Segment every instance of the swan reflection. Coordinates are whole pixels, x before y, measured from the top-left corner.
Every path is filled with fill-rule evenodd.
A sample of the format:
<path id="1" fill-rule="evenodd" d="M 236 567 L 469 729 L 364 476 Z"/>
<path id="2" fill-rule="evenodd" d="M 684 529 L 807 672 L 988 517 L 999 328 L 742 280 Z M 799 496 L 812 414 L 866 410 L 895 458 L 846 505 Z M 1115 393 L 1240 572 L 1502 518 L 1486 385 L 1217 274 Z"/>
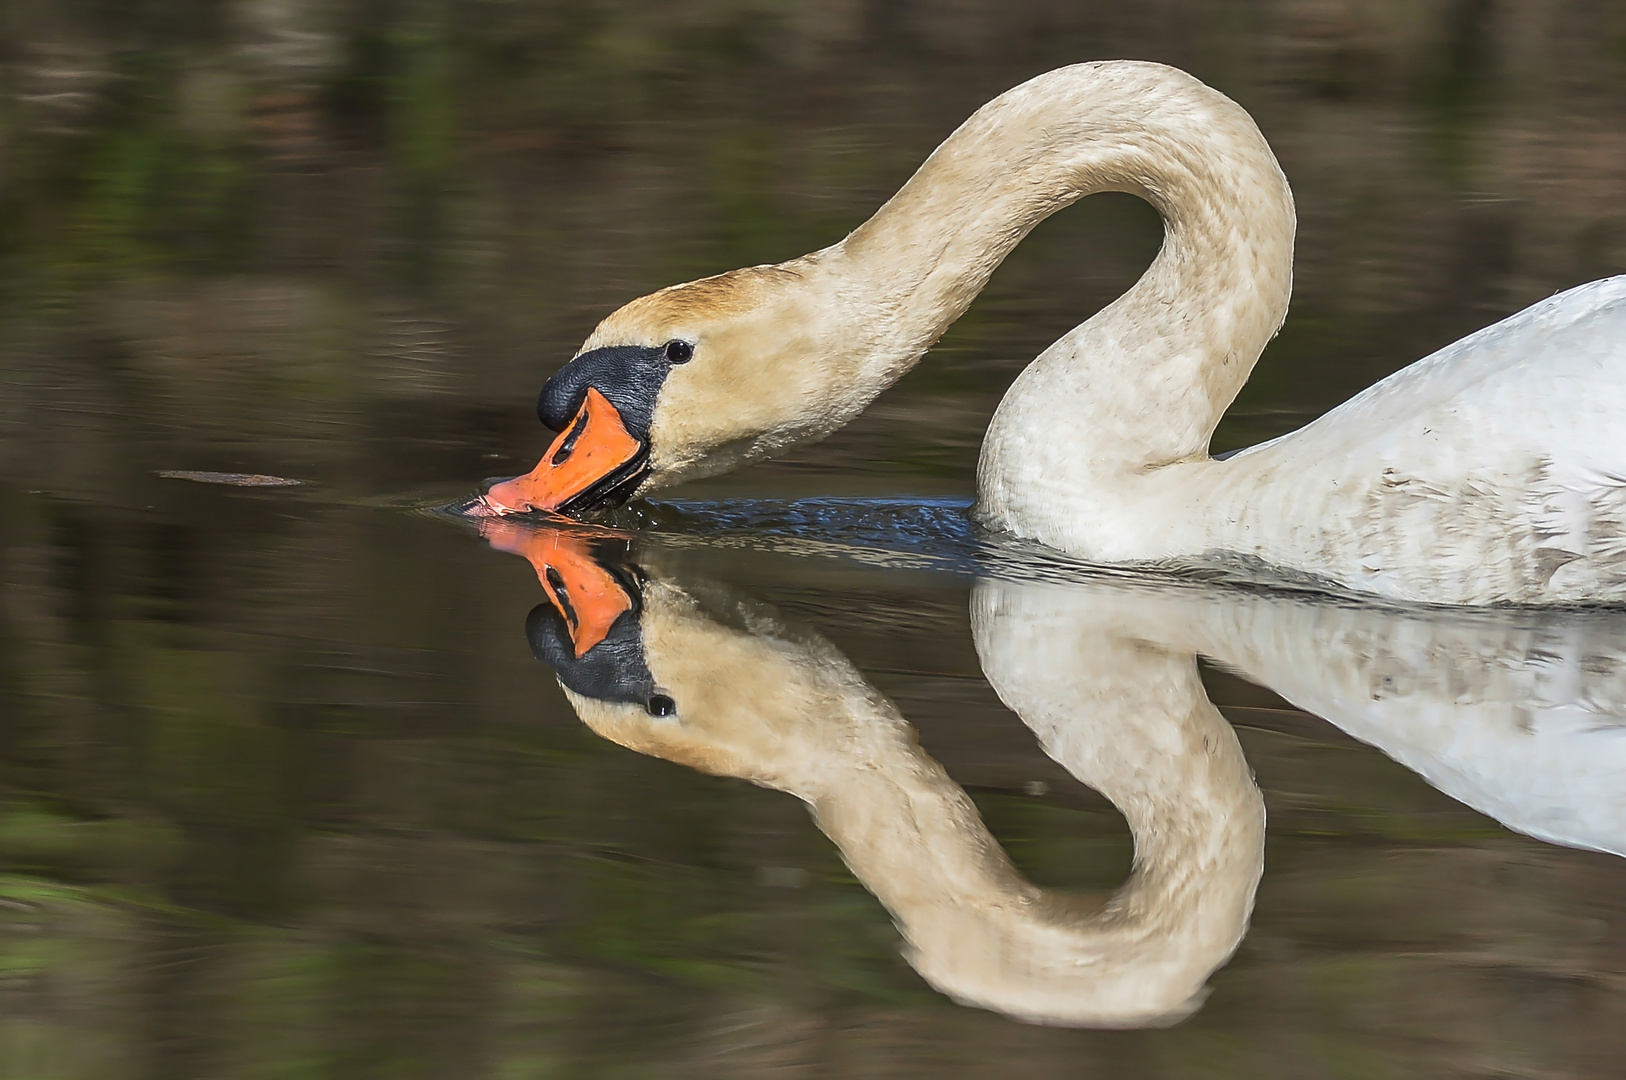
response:
<path id="1" fill-rule="evenodd" d="M 1084 589 L 1099 610 L 1113 609 L 1123 632 L 1209 657 L 1387 754 L 1447 794 L 1519 832 L 1564 846 L 1626 854 L 1626 611 L 1535 609 L 1389 609 L 1301 596 L 1239 591 L 1091 586 Z"/>
<path id="2" fill-rule="evenodd" d="M 1073 594 L 1035 587 L 993 585 L 980 598 L 979 648 L 996 687 L 1066 769 L 1119 806 L 1135 836 L 1136 862 L 1128 881 L 1109 897 L 1078 896 L 1037 888 L 1015 869 L 965 793 L 921 747 L 900 712 L 827 641 L 747 598 L 711 583 L 617 561 L 613 535 L 486 524 L 493 546 L 529 557 L 550 593 L 527 621 L 533 651 L 554 668 L 580 718 L 597 733 L 624 746 L 714 774 L 739 777 L 801 797 L 853 872 L 893 915 L 907 943 L 908 960 L 930 984 L 956 999 L 1041 1023 L 1134 1027 L 1178 1019 L 1199 1004 L 1206 978 L 1231 955 L 1244 934 L 1263 863 L 1264 809 L 1234 733 L 1203 693 L 1194 658 L 1126 637 Z"/>
<path id="3" fill-rule="evenodd" d="M 481 525 L 491 545 L 529 558 L 547 595 L 526 624 L 534 653 L 553 667 L 580 719 L 605 739 L 710 773 L 740 777 L 802 798 L 853 872 L 894 916 L 919 974 L 954 999 L 1041 1023 L 1136 1027 L 1176 1020 L 1200 1004 L 1208 977 L 1231 956 L 1245 932 L 1263 865 L 1264 805 L 1233 730 L 1208 699 L 1196 660 L 1207 655 L 1382 750 L 1445 792 L 1521 832 L 1567 845 L 1626 854 L 1626 804 L 1618 790 L 1626 752 L 1626 616 L 1611 613 L 1412 611 L 1359 607 L 1311 597 L 1129 581 L 978 581 L 971 598 L 971 626 L 984 676 L 1057 763 L 1115 804 L 1133 832 L 1136 859 L 1128 881 L 1106 898 L 1043 890 L 1024 879 L 986 828 L 970 798 L 917 743 L 913 728 L 831 643 L 728 588 L 664 567 L 659 549 L 632 561 L 625 535 L 585 527 L 541 528 L 501 520 Z"/>

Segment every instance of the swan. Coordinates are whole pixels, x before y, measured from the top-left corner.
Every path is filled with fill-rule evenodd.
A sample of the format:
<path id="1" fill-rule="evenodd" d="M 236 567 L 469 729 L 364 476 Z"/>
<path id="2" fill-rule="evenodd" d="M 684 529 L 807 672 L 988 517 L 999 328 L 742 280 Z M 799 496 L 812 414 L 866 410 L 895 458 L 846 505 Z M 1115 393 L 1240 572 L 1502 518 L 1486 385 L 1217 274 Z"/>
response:
<path id="1" fill-rule="evenodd" d="M 1137 852 L 1129 880 L 1107 899 L 1041 890 L 1022 877 L 987 830 L 970 798 L 918 744 L 913 727 L 828 641 L 719 586 L 594 550 L 592 535 L 489 521 L 484 532 L 491 546 L 530 559 L 548 595 L 526 624 L 535 654 L 552 666 L 580 719 L 599 735 L 639 752 L 791 793 L 805 802 L 852 872 L 892 914 L 907 945 L 906 958 L 929 983 L 954 999 L 1032 1022 L 1072 1026 L 1136 1027 L 1175 1022 L 1200 1005 L 1208 977 L 1231 956 L 1245 933 L 1263 866 L 1265 807 L 1235 734 L 1204 693 L 1193 656 L 1149 648 L 1065 596 L 1030 594 L 987 616 L 977 643 L 998 691 L 1066 770 L 1111 800 L 1128 819 Z"/>
<path id="2" fill-rule="evenodd" d="M 1241 106 L 1182 71 L 1149 62 L 1082 63 L 1043 74 L 992 100 L 947 138 L 894 197 L 840 243 L 784 263 L 746 268 L 656 291 L 610 313 L 540 392 L 537 415 L 560 434 L 531 473 L 492 486 L 470 509 L 479 516 L 544 510 L 576 515 L 760 459 L 830 434 L 911 368 L 971 302 L 1007 253 L 1044 217 L 1095 191 L 1129 191 L 1149 200 L 1165 221 L 1164 245 L 1136 286 L 1041 353 L 1017 378 L 994 414 L 979 456 L 977 517 L 984 523 L 1096 563 L 1240 565 L 1328 589 L 1437 605 L 1614 603 L 1626 600 L 1626 275 L 1560 293 L 1418 361 L 1295 432 L 1219 461 L 1208 455 L 1210 435 L 1288 312 L 1296 212 L 1288 184 L 1260 130 Z"/>

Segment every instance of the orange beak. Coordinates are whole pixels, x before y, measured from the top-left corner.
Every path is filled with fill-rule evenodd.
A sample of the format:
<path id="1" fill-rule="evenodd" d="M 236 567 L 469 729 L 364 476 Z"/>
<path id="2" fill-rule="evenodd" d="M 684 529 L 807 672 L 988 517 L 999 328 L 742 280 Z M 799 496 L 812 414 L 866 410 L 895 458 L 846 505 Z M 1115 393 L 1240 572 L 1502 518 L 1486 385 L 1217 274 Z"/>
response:
<path id="1" fill-rule="evenodd" d="M 491 521 L 483 524 L 480 531 L 494 549 L 523 556 L 532 564 L 552 606 L 559 612 L 569 632 L 577 659 L 605 639 L 619 615 L 632 609 L 635 603 L 623 584 L 594 559 L 586 537 L 559 529 L 525 527 L 508 523 Z"/>
<path id="2" fill-rule="evenodd" d="M 638 475 L 645 455 L 644 445 L 627 431 L 617 410 L 601 392 L 589 386 L 581 409 L 530 473 L 495 485 L 483 496 L 486 506 L 498 515 L 540 510 L 567 513 L 574 503 L 580 505 L 598 501 Z"/>

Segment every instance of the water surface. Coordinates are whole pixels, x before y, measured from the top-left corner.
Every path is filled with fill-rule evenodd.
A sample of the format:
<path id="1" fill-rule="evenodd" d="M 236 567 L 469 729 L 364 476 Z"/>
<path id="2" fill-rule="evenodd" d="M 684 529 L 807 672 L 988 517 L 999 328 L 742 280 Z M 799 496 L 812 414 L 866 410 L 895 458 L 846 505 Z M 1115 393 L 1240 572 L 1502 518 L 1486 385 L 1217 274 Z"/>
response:
<path id="1" fill-rule="evenodd" d="M 786 717 L 827 734 L 834 714 L 784 700 L 789 674 L 811 672 L 871 705 L 862 713 L 953 815 L 914 814 L 926 869 L 970 865 L 1076 928 L 1144 882 L 1159 779 L 1219 759 L 1234 816 L 1264 806 L 1262 850 L 1239 825 L 1191 878 L 1193 905 L 1143 942 L 1184 956 L 1203 990 L 1110 1018 L 1076 1003 L 1106 976 L 1087 965 L 1016 1002 L 968 979 L 976 931 L 951 921 L 944 952 L 930 912 L 984 912 L 976 891 L 896 874 L 908 861 L 809 811 L 802 781 L 763 784 L 763 763 L 633 750 L 600 735 L 534 654 L 528 619 L 549 598 L 535 567 L 431 508 L 532 464 L 546 440 L 530 409 L 540 383 L 615 304 L 661 284 L 808 251 L 855 226 L 973 107 L 1027 76 L 1071 60 L 1133 55 L 1185 65 L 1254 112 L 1294 185 L 1301 221 L 1293 313 L 1214 442 L 1222 450 L 1285 432 L 1406 362 L 1553 291 L 1626 268 L 1626 24 L 1610 5 L 1453 3 L 1396 9 L 1293 1 L 1264 5 L 848 4 L 682 8 L 533 4 L 16 6 L 6 11 L 0 98 L 0 1076 L 1074 1076 L 1613 1076 L 1625 1045 L 1626 916 L 1619 788 L 1621 618 L 1611 614 L 1455 616 L 1389 611 L 1217 583 L 1104 575 L 975 533 L 965 518 L 982 427 L 1019 364 L 1132 282 L 1159 243 L 1156 216 L 1130 197 L 1094 197 L 1037 229 L 918 370 L 831 441 L 630 510 L 584 564 L 619 566 L 740 649 L 706 715 Z M 1088 749 L 1167 737 L 1127 773 Z M 715 651 L 671 644 L 701 686 Z M 676 685 L 663 687 L 691 732 L 708 728 Z M 745 657 L 787 665 L 753 684 Z"/>

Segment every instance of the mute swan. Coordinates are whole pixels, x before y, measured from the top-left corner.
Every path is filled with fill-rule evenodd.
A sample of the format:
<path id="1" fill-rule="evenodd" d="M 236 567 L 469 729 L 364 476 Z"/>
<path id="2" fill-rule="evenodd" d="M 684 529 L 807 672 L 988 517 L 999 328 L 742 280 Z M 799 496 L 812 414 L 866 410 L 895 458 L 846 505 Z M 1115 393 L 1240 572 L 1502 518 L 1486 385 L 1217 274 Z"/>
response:
<path id="1" fill-rule="evenodd" d="M 610 314 L 541 392 L 537 413 L 559 436 L 532 473 L 494 486 L 472 509 L 492 516 L 536 509 L 578 513 L 734 467 L 828 435 L 907 371 L 967 307 L 1008 252 L 1047 215 L 1095 191 L 1133 191 L 1161 211 L 1167 235 L 1159 255 L 1132 290 L 1056 342 L 1021 373 L 998 408 L 981 449 L 978 515 L 984 522 L 1095 562 L 1148 564 L 1241 563 L 1338 589 L 1435 604 L 1619 602 L 1626 599 L 1626 276 L 1592 283 L 1552 297 L 1400 371 L 1299 431 L 1218 462 L 1208 456 L 1209 437 L 1288 311 L 1295 218 L 1291 191 L 1260 131 L 1243 108 L 1180 70 L 1145 62 L 1099 62 L 1052 70 L 992 100 L 951 135 L 887 204 L 840 243 L 786 263 L 742 269 L 651 293 Z"/>
<path id="2" fill-rule="evenodd" d="M 633 750 L 795 794 L 807 804 L 852 871 L 891 913 L 907 942 L 907 959 L 931 985 L 958 1000 L 1038 1023 L 1124 1027 L 1173 1022 L 1199 1005 L 1207 977 L 1230 956 L 1244 935 L 1263 864 L 1264 806 L 1234 732 L 1205 696 L 1193 657 L 1150 648 L 1094 617 L 1088 607 L 1031 594 L 987 619 L 981 638 L 985 664 L 1005 675 L 995 685 L 1063 767 L 1111 800 L 1127 817 L 1136 845 L 1135 867 L 1125 885 L 1105 900 L 1048 892 L 1025 881 L 987 830 L 970 798 L 919 746 L 911 725 L 829 643 L 718 587 L 594 558 L 580 534 L 487 521 L 484 531 L 491 545 L 529 558 L 550 595 L 526 626 L 537 655 L 554 667 L 579 718 L 598 734 Z"/>

